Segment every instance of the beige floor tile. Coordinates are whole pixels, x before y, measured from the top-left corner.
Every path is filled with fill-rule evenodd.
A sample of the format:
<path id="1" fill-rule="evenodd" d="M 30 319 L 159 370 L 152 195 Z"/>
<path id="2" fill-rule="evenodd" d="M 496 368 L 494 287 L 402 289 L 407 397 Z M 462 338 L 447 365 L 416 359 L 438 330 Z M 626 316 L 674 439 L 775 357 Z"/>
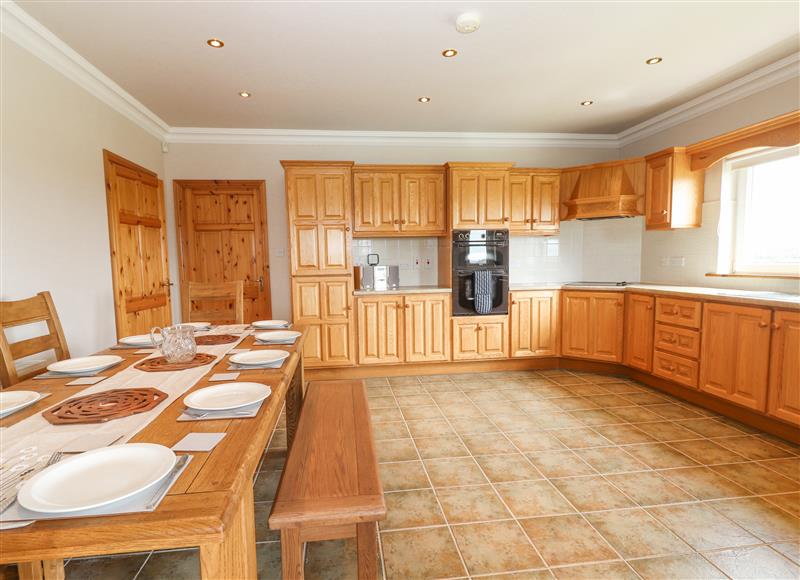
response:
<path id="1" fill-rule="evenodd" d="M 117 578 L 122 579 L 133 578 L 145 562 L 149 553 L 136 554 L 91 558 L 71 559 L 65 567 L 66 577 L 71 579 L 104 580 L 110 578 Z M 196 574 L 200 573 L 198 568 Z"/>
<path id="2" fill-rule="evenodd" d="M 661 475 L 685 491 L 699 499 L 706 500 L 746 496 L 751 495 L 749 491 L 707 467 L 697 467 L 695 468 L 684 468 L 659 471 Z"/>
<path id="3" fill-rule="evenodd" d="M 498 415 L 491 417 L 496 426 L 506 433 L 535 430 L 538 428 L 536 422 L 533 417 L 523 414 L 519 414 L 515 415 Z"/>
<path id="4" fill-rule="evenodd" d="M 794 458 L 790 459 L 786 459 L 765 461 L 758 463 L 761 465 L 795 481 L 800 482 L 800 458 Z"/>
<path id="5" fill-rule="evenodd" d="M 614 415 L 631 423 L 637 424 L 644 422 L 660 421 L 663 418 L 642 406 L 632 406 L 630 407 L 621 407 L 608 410 Z"/>
<path id="6" fill-rule="evenodd" d="M 642 506 L 651 506 L 692 501 L 694 498 L 660 475 L 654 472 L 637 472 L 624 474 L 613 474 L 605 476 L 608 480 L 632 499 Z"/>
<path id="7" fill-rule="evenodd" d="M 637 428 L 651 436 L 658 441 L 666 442 L 698 439 L 700 435 L 672 421 L 661 421 L 650 423 L 641 423 L 636 425 Z"/>
<path id="8" fill-rule="evenodd" d="M 399 376 L 395 377 L 388 377 L 388 381 L 391 386 L 416 385 L 420 384 L 419 378 L 416 376 Z"/>
<path id="9" fill-rule="evenodd" d="M 525 456 L 519 453 L 505 455 L 496 455 L 478 456 L 476 459 L 491 482 L 505 482 L 523 480 L 533 480 L 542 479 L 542 475 L 538 471 Z"/>
<path id="10" fill-rule="evenodd" d="M 394 388 L 398 405 L 402 408 L 435 405 L 435 401 L 427 394 L 417 394 L 399 395 Z"/>
<path id="11" fill-rule="evenodd" d="M 631 565 L 641 577 L 647 580 L 676 580 L 680 579 L 691 580 L 726 580 L 726 576 L 719 570 L 698 554 L 687 554 L 683 555 L 643 559 L 631 561 Z"/>
<path id="12" fill-rule="evenodd" d="M 394 394 L 391 388 L 389 387 L 388 382 L 384 385 L 371 387 L 367 385 L 367 395 L 368 399 L 371 399 L 381 397 L 393 397 Z"/>
<path id="13" fill-rule="evenodd" d="M 607 394 L 600 394 L 587 396 L 591 401 L 597 404 L 600 408 L 605 409 L 616 407 L 632 406 L 632 401 L 622 395 L 612 394 L 605 393 Z"/>
<path id="14" fill-rule="evenodd" d="M 559 580 L 639 580 L 637 576 L 625 562 L 617 561 L 619 562 L 608 562 L 593 564 L 586 564 L 552 569 Z"/>
<path id="15" fill-rule="evenodd" d="M 420 455 L 423 459 L 427 459 L 451 457 L 459 457 L 468 456 L 469 452 L 456 435 L 446 436 L 424 438 L 418 438 L 414 439 Z"/>
<path id="16" fill-rule="evenodd" d="M 370 409 L 385 408 L 394 407 L 398 407 L 396 400 L 393 396 L 387 396 L 383 397 L 372 397 L 368 398 L 368 405 Z"/>
<path id="17" fill-rule="evenodd" d="M 566 446 L 562 443 L 554 436 L 548 432 L 534 431 L 523 431 L 523 432 L 508 433 L 508 438 L 521 452 L 536 452 L 552 450 L 565 450 Z"/>
<path id="18" fill-rule="evenodd" d="M 701 504 L 682 504 L 653 508 L 647 510 L 679 536 L 697 550 L 710 550 L 743 546 L 759 543 L 758 539 L 736 524 L 729 520 L 707 505 Z"/>
<path id="19" fill-rule="evenodd" d="M 800 566 L 800 542 L 796 541 L 792 541 L 790 542 L 780 542 L 771 544 L 771 547 Z"/>
<path id="20" fill-rule="evenodd" d="M 607 439 L 612 443 L 618 445 L 625 445 L 654 442 L 654 438 L 632 425 L 621 424 L 619 425 L 614 425 L 594 426 L 595 431 Z"/>
<path id="21" fill-rule="evenodd" d="M 543 568 L 545 564 L 538 555 L 527 537 L 515 522 L 511 521 L 494 522 L 453 526 L 453 532 L 470 574 L 483 574 Z"/>
<path id="22" fill-rule="evenodd" d="M 754 535 L 766 542 L 771 542 L 796 539 L 800 538 L 800 519 L 782 510 L 761 498 L 743 498 L 739 499 L 710 502 L 709 505 Z"/>
<path id="23" fill-rule="evenodd" d="M 449 375 L 442 374 L 440 375 L 421 375 L 418 377 L 420 382 L 424 384 L 445 383 L 451 383 L 453 382 Z"/>
<path id="24" fill-rule="evenodd" d="M 438 419 L 442 419 L 443 416 L 438 406 L 427 406 L 407 407 L 402 409 L 402 415 L 407 420 L 417 420 Z"/>
<path id="25" fill-rule="evenodd" d="M 608 391 L 601 386 L 593 384 L 571 384 L 565 386 L 573 395 L 589 397 L 604 394 L 608 394 Z"/>
<path id="26" fill-rule="evenodd" d="M 570 415 L 584 425 L 590 426 L 611 425 L 620 424 L 624 421 L 613 415 L 604 409 L 590 409 L 588 410 L 581 410 L 571 411 Z"/>
<path id="27" fill-rule="evenodd" d="M 508 415 L 519 414 L 521 411 L 516 404 L 506 400 L 499 400 L 495 401 L 478 401 L 474 404 L 481 409 L 487 416 L 504 415 Z"/>
<path id="28" fill-rule="evenodd" d="M 517 390 L 507 390 L 501 391 L 505 399 L 514 402 L 533 400 L 541 400 L 541 396 L 533 388 L 522 388 Z"/>
<path id="29" fill-rule="evenodd" d="M 536 423 L 540 429 L 559 429 L 585 427 L 586 426 L 568 412 L 554 412 L 550 413 L 533 415 Z"/>
<path id="30" fill-rule="evenodd" d="M 271 471 L 263 471 L 259 473 L 253 488 L 254 498 L 255 502 L 273 501 L 277 491 L 278 485 L 282 472 L 281 470 L 275 470 Z"/>
<path id="31" fill-rule="evenodd" d="M 584 397 L 576 396 L 572 396 L 570 397 L 563 397 L 550 399 L 549 402 L 555 405 L 565 411 L 571 411 L 595 409 L 599 407 L 590 400 Z"/>
<path id="32" fill-rule="evenodd" d="M 484 417 L 483 412 L 478 407 L 471 403 L 444 403 L 446 404 L 439 403 L 441 411 L 447 418 L 466 417 Z"/>
<path id="33" fill-rule="evenodd" d="M 269 444 L 269 450 L 280 449 L 287 449 L 287 433 L 285 429 L 276 429 L 273 433 L 272 437 Z"/>
<path id="34" fill-rule="evenodd" d="M 389 386 L 389 381 L 387 377 L 372 377 L 364 379 L 367 388 L 383 386 Z"/>
<path id="35" fill-rule="evenodd" d="M 494 485 L 498 492 L 516 517 L 520 518 L 571 513 L 575 511 L 550 482 L 543 480 L 504 483 Z"/>
<path id="36" fill-rule="evenodd" d="M 670 442 L 670 446 L 693 459 L 703 465 L 710 465 L 741 462 L 746 460 L 743 456 L 718 444 L 725 440 L 723 439 L 718 439 L 714 441 L 703 439 L 698 439 L 694 440 Z"/>
<path id="37" fill-rule="evenodd" d="M 454 382 L 450 382 L 428 383 L 422 383 L 423 390 L 431 394 L 436 393 L 453 392 L 457 392 L 461 390 L 460 386 Z"/>
<path id="38" fill-rule="evenodd" d="M 425 467 L 432 482 L 435 487 L 445 487 L 484 484 L 488 482 L 475 461 L 472 457 L 462 457 L 460 458 L 431 459 L 424 462 Z"/>
<path id="39" fill-rule="evenodd" d="M 417 460 L 418 458 L 412 439 L 409 438 L 405 439 L 401 439 L 385 440 L 376 442 L 376 452 L 380 463 L 404 461 Z"/>
<path id="40" fill-rule="evenodd" d="M 581 377 L 574 375 L 562 375 L 558 376 L 551 376 L 550 380 L 560 385 L 567 385 L 584 384 L 588 382 L 587 380 Z"/>
<path id="41" fill-rule="evenodd" d="M 441 488 L 436 492 L 448 522 L 452 524 L 479 522 L 508 519 L 512 517 L 490 485 L 464 487 Z"/>
<path id="42" fill-rule="evenodd" d="M 376 442 L 381 440 L 406 438 L 411 437 L 406 427 L 406 423 L 402 421 L 397 421 L 395 422 L 373 422 L 373 434 Z"/>
<path id="43" fill-rule="evenodd" d="M 381 533 L 381 537 L 387 580 L 401 580 L 415 578 L 443 578 L 464 576 L 466 573 L 451 535 L 447 527 L 433 528 Z"/>
<path id="44" fill-rule="evenodd" d="M 626 382 L 616 379 L 617 380 L 599 383 L 610 393 L 620 394 L 637 392 L 641 392 L 641 388 Z"/>
<path id="45" fill-rule="evenodd" d="M 520 411 L 538 418 L 536 416 L 547 413 L 561 412 L 559 408 L 546 400 L 527 400 L 515 402 Z"/>
<path id="46" fill-rule="evenodd" d="M 661 555 L 666 555 L 690 552 L 690 548 L 676 536 L 662 525 L 646 511 L 639 508 L 619 510 L 587 514 L 587 518 L 611 545 L 625 558 L 636 558 Z"/>
<path id="47" fill-rule="evenodd" d="M 199 549 L 189 549 L 187 550 L 175 550 L 154 552 L 136 578 L 144 580 L 158 580 L 166 578 L 173 580 L 193 580 L 199 577 L 200 571 Z M 68 573 L 68 577 L 73 576 Z"/>
<path id="48" fill-rule="evenodd" d="M 520 523 L 537 548 L 548 565 L 553 566 L 594 562 L 617 559 L 617 555 L 602 537 L 584 519 L 577 515 L 567 515 L 563 516 L 534 518 L 521 520 Z"/>
<path id="49" fill-rule="evenodd" d="M 589 476 L 554 480 L 553 483 L 570 502 L 581 512 L 586 512 L 624 508 L 636 506 L 628 497 L 600 476 Z"/>
<path id="50" fill-rule="evenodd" d="M 704 419 L 694 419 L 677 421 L 677 423 L 703 436 L 711 438 L 743 435 L 742 432 L 715 419 L 706 418 Z"/>
<path id="51" fill-rule="evenodd" d="M 553 435 L 567 447 L 573 449 L 607 446 L 611 444 L 607 439 L 592 429 L 587 427 L 574 429 L 561 429 L 550 431 L 549 434 Z"/>
<path id="52" fill-rule="evenodd" d="M 285 464 L 287 454 L 287 450 L 273 450 L 265 453 L 259 471 L 265 471 L 282 470 Z"/>
<path id="53" fill-rule="evenodd" d="M 575 450 L 576 453 L 600 473 L 615 473 L 648 470 L 649 468 L 632 456 L 626 453 L 622 448 L 616 447 L 602 447 L 596 448 Z"/>
<path id="54" fill-rule="evenodd" d="M 697 466 L 697 462 L 663 443 L 654 443 L 650 444 L 643 444 L 624 446 L 625 451 L 632 455 L 645 464 L 654 469 L 662 469 L 680 467 Z"/>
<path id="55" fill-rule="evenodd" d="M 555 478 L 597 474 L 595 470 L 573 452 L 568 450 L 556 450 L 552 451 L 542 451 L 525 454 L 542 474 L 550 478 Z"/>
<path id="56" fill-rule="evenodd" d="M 739 464 L 715 466 L 711 468 L 716 472 L 721 474 L 757 494 L 786 493 L 800 490 L 800 483 L 793 481 L 774 472 L 756 463 L 745 463 Z"/>
<path id="57" fill-rule="evenodd" d="M 254 504 L 256 542 L 275 541 L 280 540 L 280 532 L 277 530 L 269 530 L 268 521 L 272 506 L 272 502 L 260 502 Z"/>
<path id="58" fill-rule="evenodd" d="M 466 393 L 458 391 L 453 392 L 445 392 L 431 393 L 431 398 L 438 404 L 467 404 L 471 402 L 471 400 Z"/>
<path id="59" fill-rule="evenodd" d="M 793 457 L 793 454 L 788 451 L 753 436 L 744 436 L 740 437 L 721 438 L 714 440 L 719 444 L 746 457 L 747 459 L 756 460 L 778 459 Z"/>
<path id="60" fill-rule="evenodd" d="M 408 428 L 414 438 L 423 437 L 433 437 L 449 435 L 454 435 L 453 431 L 450 427 L 447 421 L 442 419 L 443 420 L 429 420 L 407 421 Z"/>
<path id="61" fill-rule="evenodd" d="M 509 440 L 502 434 L 467 434 L 462 436 L 465 444 L 473 455 L 482 455 L 512 453 L 517 451 Z"/>
<path id="62" fill-rule="evenodd" d="M 431 489 L 385 493 L 385 498 L 387 509 L 387 518 L 379 523 L 381 529 L 384 530 L 430 526 L 444 524 L 445 521 L 437 500 Z"/>
<path id="63" fill-rule="evenodd" d="M 398 407 L 382 407 L 380 408 L 371 409 L 370 413 L 372 421 L 375 422 L 404 421 L 403 415 Z"/>
<path id="64" fill-rule="evenodd" d="M 707 553 L 706 557 L 734 580 L 745 579 L 787 579 L 796 580 L 800 575 L 800 568 L 782 555 L 766 546 L 759 546 Z"/>
<path id="65" fill-rule="evenodd" d="M 797 518 L 800 518 L 800 493 L 796 492 L 794 493 L 784 494 L 765 496 L 764 499 L 777 506 Z"/>
<path id="66" fill-rule="evenodd" d="M 498 433 L 499 429 L 487 418 L 474 418 L 470 417 L 468 418 L 454 418 L 450 419 L 450 423 L 459 435 L 475 434 L 482 433 Z"/>
<path id="67" fill-rule="evenodd" d="M 357 552 L 356 541 L 353 537 L 349 539 L 321 541 L 308 543 L 306 547 L 305 562 L 305 577 L 309 580 L 348 580 L 357 577 Z M 378 579 L 382 578 L 382 568 L 379 561 L 378 572 Z"/>
<path id="68" fill-rule="evenodd" d="M 666 419 L 675 420 L 680 420 L 700 418 L 701 415 L 692 410 L 680 405 L 670 403 L 668 404 L 659 404 L 648 406 L 648 410 L 649 410 Z M 641 396 L 639 395 L 631 395 L 631 398 Z"/>
<path id="69" fill-rule="evenodd" d="M 429 488 L 430 486 L 420 461 L 411 461 L 399 463 L 385 463 L 379 464 L 379 472 L 384 491 L 408 490 L 422 488 Z"/>
<path id="70" fill-rule="evenodd" d="M 280 547 L 280 542 L 259 543 L 256 547 L 256 551 L 258 574 L 258 578 L 282 578 Z"/>

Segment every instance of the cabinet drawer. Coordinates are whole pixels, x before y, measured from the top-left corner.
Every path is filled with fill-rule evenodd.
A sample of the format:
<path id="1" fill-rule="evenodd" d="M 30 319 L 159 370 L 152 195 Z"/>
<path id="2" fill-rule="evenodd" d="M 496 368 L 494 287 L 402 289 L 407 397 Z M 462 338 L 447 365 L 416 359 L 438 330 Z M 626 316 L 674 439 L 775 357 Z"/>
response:
<path id="1" fill-rule="evenodd" d="M 676 382 L 692 388 L 697 388 L 698 384 L 698 380 L 699 362 L 663 352 L 655 351 L 653 361 L 653 374 Z"/>
<path id="2" fill-rule="evenodd" d="M 655 329 L 655 338 L 654 340 L 655 348 L 672 353 L 695 359 L 699 358 L 700 348 L 700 334 L 698 331 L 657 323 Z"/>
<path id="3" fill-rule="evenodd" d="M 695 329 L 699 329 L 701 325 L 702 309 L 702 303 L 697 301 L 657 297 L 656 300 L 656 312 L 655 317 L 656 321 L 679 325 Z"/>

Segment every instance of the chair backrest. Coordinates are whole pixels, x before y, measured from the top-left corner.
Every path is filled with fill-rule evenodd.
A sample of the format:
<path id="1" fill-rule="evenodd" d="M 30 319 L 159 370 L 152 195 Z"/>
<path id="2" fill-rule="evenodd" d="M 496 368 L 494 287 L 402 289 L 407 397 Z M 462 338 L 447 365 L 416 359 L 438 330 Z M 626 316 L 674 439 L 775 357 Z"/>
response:
<path id="1" fill-rule="evenodd" d="M 44 364 L 26 369 L 21 375 L 17 370 L 16 361 L 20 359 L 51 350 L 55 352 L 56 361 L 71 357 L 55 307 L 49 292 L 40 292 L 36 296 L 21 300 L 0 302 L 0 381 L 3 387 L 8 387 L 42 372 Z M 9 343 L 6 334 L 8 328 L 37 323 L 46 322 L 48 334 L 38 336 Z"/>
<path id="2" fill-rule="evenodd" d="M 185 322 L 207 321 L 216 324 L 244 324 L 244 312 L 243 281 L 221 283 L 204 283 L 190 282 L 185 285 L 182 298 L 184 319 Z"/>

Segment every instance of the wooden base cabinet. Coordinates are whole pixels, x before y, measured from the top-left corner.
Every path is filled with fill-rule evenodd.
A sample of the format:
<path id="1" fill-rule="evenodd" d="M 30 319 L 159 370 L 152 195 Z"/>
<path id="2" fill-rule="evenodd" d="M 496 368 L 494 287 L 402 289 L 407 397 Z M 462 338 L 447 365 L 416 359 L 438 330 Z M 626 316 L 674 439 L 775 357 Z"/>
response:
<path id="1" fill-rule="evenodd" d="M 450 334 L 448 322 L 450 318 L 451 294 L 440 295 L 408 295 L 404 297 L 405 320 L 405 361 L 410 363 L 417 362 L 450 361 Z"/>
<path id="2" fill-rule="evenodd" d="M 654 308 L 654 296 L 639 294 L 628 294 L 626 298 L 625 317 L 625 329 L 624 360 L 626 365 L 635 368 L 648 372 L 652 371 L 653 365 Z"/>
<path id="3" fill-rule="evenodd" d="M 624 308 L 624 292 L 603 292 L 563 291 L 562 296 L 562 355 L 568 357 L 583 358 L 611 362 L 621 362 L 623 354 Z"/>
<path id="4" fill-rule="evenodd" d="M 800 312 L 795 312 L 776 310 L 774 314 L 774 319 L 772 325 L 772 341 L 770 361 L 769 393 L 767 410 L 769 415 L 800 426 Z"/>
<path id="5" fill-rule="evenodd" d="M 453 360 L 475 360 L 508 358 L 508 316 L 465 316 L 465 317 L 452 317 Z"/>
<path id="6" fill-rule="evenodd" d="M 402 296 L 376 296 L 372 297 L 358 297 L 357 302 L 358 336 L 358 364 L 386 364 L 399 363 L 404 361 L 403 349 L 404 345 L 403 333 L 404 327 L 404 301 Z"/>
<path id="7" fill-rule="evenodd" d="M 558 334 L 558 315 L 559 295 L 558 291 L 515 291 L 510 294 L 511 303 L 510 310 L 510 357 L 557 356 L 559 351 Z"/>
<path id="8" fill-rule="evenodd" d="M 770 335 L 771 310 L 767 308 L 751 307 L 712 303 L 705 303 L 703 311 L 703 321 L 700 376 L 700 389 L 711 394 L 757 411 L 766 412 Z"/>
<path id="9" fill-rule="evenodd" d="M 293 277 L 292 282 L 293 312 L 293 322 L 308 327 L 308 335 L 304 349 L 304 362 L 306 367 L 349 366 L 354 364 L 352 305 L 352 279 L 348 276 L 326 276 L 312 277 Z"/>

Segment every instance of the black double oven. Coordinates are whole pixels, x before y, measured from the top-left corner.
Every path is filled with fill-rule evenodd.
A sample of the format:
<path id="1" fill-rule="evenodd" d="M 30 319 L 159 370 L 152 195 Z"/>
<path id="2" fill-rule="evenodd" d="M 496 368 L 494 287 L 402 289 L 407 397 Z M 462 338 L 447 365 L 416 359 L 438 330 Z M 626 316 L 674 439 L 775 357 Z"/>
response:
<path id="1" fill-rule="evenodd" d="M 457 316 L 478 315 L 475 304 L 475 292 L 476 272 L 483 277 L 489 276 L 491 280 L 491 311 L 482 313 L 489 315 L 500 315 L 508 313 L 508 284 L 509 250 L 507 230 L 484 230 L 454 230 L 452 241 L 452 278 L 453 300 L 452 315 Z"/>

